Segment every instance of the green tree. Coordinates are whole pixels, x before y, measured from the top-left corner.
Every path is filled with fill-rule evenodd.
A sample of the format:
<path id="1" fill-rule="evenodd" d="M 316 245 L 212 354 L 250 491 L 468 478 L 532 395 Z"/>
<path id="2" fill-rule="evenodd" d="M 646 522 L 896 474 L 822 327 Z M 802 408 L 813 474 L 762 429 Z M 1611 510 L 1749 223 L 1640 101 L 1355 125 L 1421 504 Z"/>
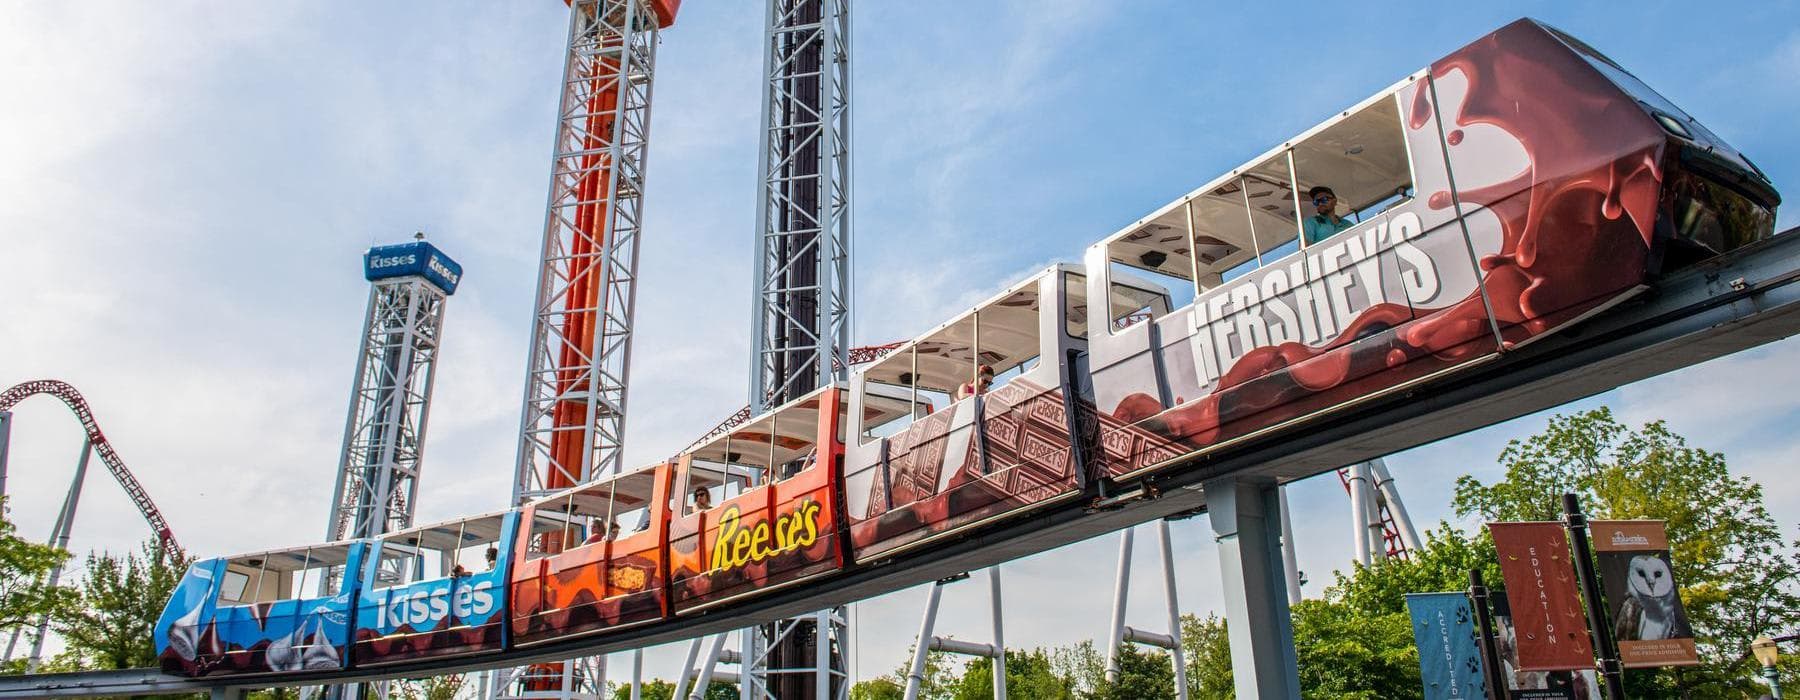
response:
<path id="1" fill-rule="evenodd" d="M 941 651 L 929 651 L 926 656 L 926 665 L 921 683 L 919 697 L 928 700 L 948 700 L 959 683 L 959 675 L 950 653 Z M 902 664 L 889 674 L 853 685 L 851 691 L 851 700 L 883 700 L 903 697 L 914 651 L 909 649 Z"/>
<path id="2" fill-rule="evenodd" d="M 1092 697 L 1104 682 L 1105 660 L 1091 640 L 1085 640 L 1071 646 L 1054 649 L 1048 654 L 1053 671 L 1058 676 L 1070 679 L 1076 692 L 1079 697 Z"/>
<path id="3" fill-rule="evenodd" d="M 902 700 L 904 696 L 904 685 L 889 677 L 885 676 L 853 684 L 849 694 L 850 700 Z"/>
<path id="4" fill-rule="evenodd" d="M 1191 698 L 1199 700 L 1233 700 L 1235 694 L 1226 621 L 1215 615 L 1208 615 L 1204 620 L 1192 614 L 1182 614 L 1181 619 L 1181 640 Z"/>
<path id="5" fill-rule="evenodd" d="M 1096 700 L 1151 700 L 1172 699 L 1176 696 L 1172 663 L 1169 655 L 1159 650 L 1142 650 L 1137 645 L 1126 643 L 1119 648 L 1119 680 L 1115 682 L 1102 681 L 1097 690 L 1090 696 Z"/>
<path id="6" fill-rule="evenodd" d="M 396 681 L 390 682 L 388 696 L 397 700 L 455 700 L 468 685 L 468 677 L 459 673 L 428 678 Z"/>
<path id="7" fill-rule="evenodd" d="M 157 662 L 152 636 L 155 623 L 191 561 L 180 549 L 163 552 L 156 541 L 142 544 L 139 552 L 128 554 L 123 558 L 104 553 L 89 556 L 78 589 L 78 604 L 64 609 L 55 617 L 53 626 L 70 650 L 98 668 L 119 669 L 154 666 Z"/>
<path id="8" fill-rule="evenodd" d="M 1629 693 L 1636 697 L 1710 696 L 1760 692 L 1750 678 L 1755 671 L 1744 655 L 1754 637 L 1787 631 L 1800 622 L 1800 597 L 1794 591 L 1800 561 L 1765 508 L 1761 485 L 1730 473 L 1723 454 L 1690 446 L 1659 420 L 1632 430 L 1604 407 L 1567 416 L 1555 415 L 1541 434 L 1510 442 L 1500 456 L 1506 478 L 1489 486 L 1467 475 L 1458 480 L 1453 506 L 1459 515 L 1478 515 L 1487 520 L 1547 520 L 1559 517 L 1563 492 L 1576 492 L 1589 516 L 1606 519 L 1650 518 L 1666 520 L 1674 571 L 1705 664 L 1687 669 L 1635 670 L 1626 674 Z"/>
<path id="9" fill-rule="evenodd" d="M 1028 651 L 1007 650 L 1006 655 L 1006 677 L 1008 696 L 1013 697 L 1052 700 L 1073 700 L 1077 697 L 1073 679 L 1057 674 L 1047 650 L 1041 648 Z M 954 700 L 988 700 L 994 697 L 992 665 L 991 659 L 972 659 L 965 665 L 963 674 L 952 691 Z"/>
<path id="10" fill-rule="evenodd" d="M 674 693 L 674 685 L 660 679 L 653 679 L 643 683 L 643 687 L 640 696 L 644 700 L 672 700 Z M 630 684 L 622 684 L 614 690 L 613 700 L 630 700 Z"/>
<path id="11" fill-rule="evenodd" d="M 47 573 L 68 559 L 68 553 L 57 548 L 28 541 L 16 535 L 16 526 L 5 515 L 4 499 L 0 499 L 0 630 L 11 629 L 21 625 L 32 625 L 43 615 L 55 615 L 73 604 L 76 595 L 66 589 L 47 585 Z M 11 672 L 23 672 L 23 663 L 7 669 Z"/>

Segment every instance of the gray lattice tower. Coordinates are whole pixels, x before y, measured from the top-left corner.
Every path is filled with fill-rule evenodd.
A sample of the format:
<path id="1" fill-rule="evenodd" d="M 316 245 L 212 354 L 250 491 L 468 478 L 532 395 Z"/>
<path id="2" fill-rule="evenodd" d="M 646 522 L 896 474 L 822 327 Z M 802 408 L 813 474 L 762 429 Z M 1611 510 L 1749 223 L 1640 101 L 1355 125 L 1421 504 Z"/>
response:
<path id="1" fill-rule="evenodd" d="M 373 536 L 412 525 L 427 420 L 447 298 L 454 292 L 462 274 L 460 266 L 425 241 L 372 248 L 364 255 L 364 270 L 371 287 L 326 535 L 328 540 Z"/>
<path id="2" fill-rule="evenodd" d="M 760 165 L 751 405 L 754 412 L 785 402 L 841 376 L 848 364 L 851 299 L 850 268 L 851 223 L 850 134 L 850 9 L 848 0 L 769 0 L 767 18 Z"/>
<path id="3" fill-rule="evenodd" d="M 765 30 L 763 95 L 750 404 L 752 414 L 783 403 L 843 376 L 848 363 L 851 299 L 850 0 L 768 0 Z M 840 608 L 747 630 L 740 690 L 745 698 L 839 698 L 847 696 L 848 613 Z"/>

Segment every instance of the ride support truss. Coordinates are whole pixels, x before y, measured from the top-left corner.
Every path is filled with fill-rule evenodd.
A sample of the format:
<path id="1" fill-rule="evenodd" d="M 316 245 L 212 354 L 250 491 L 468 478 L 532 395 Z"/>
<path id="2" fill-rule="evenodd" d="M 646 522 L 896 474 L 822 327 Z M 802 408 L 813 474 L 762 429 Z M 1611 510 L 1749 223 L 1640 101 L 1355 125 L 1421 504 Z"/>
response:
<path id="1" fill-rule="evenodd" d="M 528 359 L 513 497 L 516 503 L 619 469 L 626 414 L 626 388 L 630 354 L 653 72 L 658 21 L 651 7 L 641 0 L 575 0 L 572 5 L 559 104 L 530 352 Z"/>
<path id="2" fill-rule="evenodd" d="M 445 310 L 447 295 L 422 277 L 412 276 L 378 281 L 372 285 L 364 327 L 326 535 L 326 541 L 371 537 L 412 526 L 426 427 Z"/>
<path id="3" fill-rule="evenodd" d="M 765 27 L 764 66 L 755 277 L 751 406 L 753 414 L 791 400 L 842 375 L 848 365 L 851 307 L 850 0 L 768 0 Z"/>

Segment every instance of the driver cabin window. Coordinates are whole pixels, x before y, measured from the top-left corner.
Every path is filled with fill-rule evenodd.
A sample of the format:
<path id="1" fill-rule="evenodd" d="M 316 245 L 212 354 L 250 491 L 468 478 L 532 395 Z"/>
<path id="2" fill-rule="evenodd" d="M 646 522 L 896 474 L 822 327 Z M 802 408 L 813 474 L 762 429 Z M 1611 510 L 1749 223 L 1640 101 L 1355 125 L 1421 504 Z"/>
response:
<path id="1" fill-rule="evenodd" d="M 1112 332 L 1118 332 L 1142 322 L 1160 318 L 1171 311 L 1169 291 L 1115 269 L 1109 285 L 1109 324 Z M 1065 276 L 1067 332 L 1073 337 L 1080 338 L 1087 336 L 1087 322 L 1086 275 L 1066 271 Z"/>

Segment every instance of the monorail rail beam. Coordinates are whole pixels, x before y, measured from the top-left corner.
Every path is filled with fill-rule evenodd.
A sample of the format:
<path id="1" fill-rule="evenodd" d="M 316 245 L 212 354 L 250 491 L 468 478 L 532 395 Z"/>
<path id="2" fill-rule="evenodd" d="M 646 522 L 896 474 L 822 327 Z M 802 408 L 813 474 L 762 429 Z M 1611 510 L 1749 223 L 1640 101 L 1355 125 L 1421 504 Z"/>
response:
<path id="1" fill-rule="evenodd" d="M 229 680 L 172 678 L 147 669 L 0 677 L 0 699 L 198 692 L 217 687 L 291 686 L 472 671 L 626 650 L 731 630 L 855 601 L 1045 551 L 1136 524 L 1206 508 L 1202 484 L 1219 477 L 1297 479 L 1533 413 L 1618 386 L 1791 336 L 1800 330 L 1800 234 L 1792 231 L 1662 279 L 1645 295 L 1570 330 L 1525 346 L 1453 377 L 1317 418 L 1301 432 L 1200 456 L 1155 478 L 1152 496 L 1122 503 L 1118 509 L 1088 512 L 1084 504 L 1071 501 L 1025 515 L 971 535 L 820 581 L 769 593 L 750 607 L 727 609 L 645 625 L 598 638 L 566 640 L 474 658 L 432 660 L 374 670 L 321 671 Z"/>

